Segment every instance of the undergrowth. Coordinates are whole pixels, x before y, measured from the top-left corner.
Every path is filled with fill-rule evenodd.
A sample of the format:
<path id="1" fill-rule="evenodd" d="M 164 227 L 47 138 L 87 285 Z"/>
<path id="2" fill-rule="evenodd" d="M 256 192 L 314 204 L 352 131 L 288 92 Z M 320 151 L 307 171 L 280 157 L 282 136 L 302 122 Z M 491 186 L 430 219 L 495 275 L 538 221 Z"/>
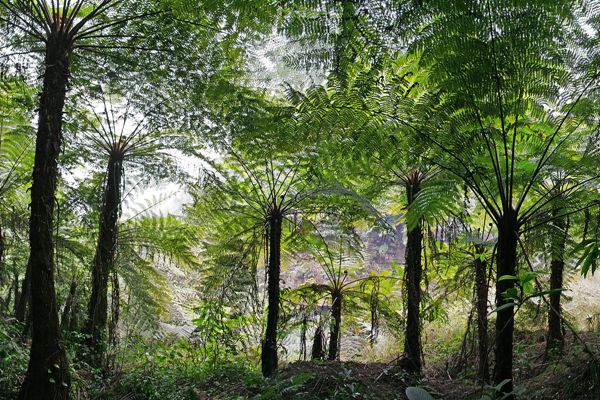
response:
<path id="1" fill-rule="evenodd" d="M 120 344 L 107 371 L 93 370 L 77 358 L 77 354 L 83 352 L 77 338 L 65 337 L 72 369 L 72 399 L 121 400 L 207 400 L 212 399 L 249 400 L 386 399 L 404 399 L 404 380 L 401 374 L 394 373 L 391 364 L 380 363 L 330 362 L 296 362 L 286 365 L 272 378 L 265 379 L 257 369 L 258 361 L 248 355 L 226 356 L 208 354 L 192 342 L 181 340 L 158 341 L 139 338 L 132 338 Z M 544 358 L 544 342 L 539 340 L 539 333 L 517 334 L 516 353 L 517 390 L 520 399 L 534 400 L 551 399 L 587 399 L 600 398 L 600 363 L 588 355 L 574 338 L 568 336 L 564 355 Z M 471 358 L 461 373 L 448 374 L 449 364 L 462 349 L 458 335 L 450 335 L 445 339 L 437 334 L 435 343 L 429 342 L 426 350 L 434 362 L 428 362 L 424 380 L 417 384 L 423 386 L 437 399 L 480 399 L 484 393 L 493 399 L 494 387 L 480 385 L 472 374 Z M 20 332 L 16 324 L 0 323 L 0 400 L 15 398 L 27 367 L 28 347 L 20 341 Z M 580 334 L 596 355 L 600 352 L 600 332 L 586 332 Z"/>
<path id="2" fill-rule="evenodd" d="M 15 398 L 17 394 L 28 364 L 29 354 L 29 350 L 21 342 L 21 324 L 16 324 L 0 319 L 0 399 L 11 399 Z"/>

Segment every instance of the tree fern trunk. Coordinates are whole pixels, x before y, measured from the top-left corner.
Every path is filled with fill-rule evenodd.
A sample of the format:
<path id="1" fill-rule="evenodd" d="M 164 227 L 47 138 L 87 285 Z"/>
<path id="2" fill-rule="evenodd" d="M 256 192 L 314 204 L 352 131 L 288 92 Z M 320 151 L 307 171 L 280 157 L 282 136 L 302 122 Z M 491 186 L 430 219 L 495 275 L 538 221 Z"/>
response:
<path id="1" fill-rule="evenodd" d="M 16 309 L 18 305 L 21 293 L 20 294 L 19 285 L 19 276 L 18 272 L 15 268 L 13 274 L 13 280 L 11 285 L 12 287 L 12 291 L 14 294 L 14 305 L 13 310 L 16 315 Z M 11 290 L 9 290 L 9 296 L 7 300 L 6 301 L 6 311 L 8 312 L 9 308 L 10 298 L 10 294 Z"/>
<path id="2" fill-rule="evenodd" d="M 69 293 L 64 306 L 61 316 L 60 324 L 63 331 L 67 331 L 70 326 L 71 309 L 72 309 L 74 305 L 77 287 L 77 283 L 73 280 L 70 285 Z"/>
<path id="3" fill-rule="evenodd" d="M 15 309 L 15 318 L 20 322 L 24 322 L 25 320 L 28 305 L 30 300 L 31 268 L 31 263 L 29 258 L 27 265 L 25 276 L 22 282 L 21 287 L 20 295 Z"/>
<path id="4" fill-rule="evenodd" d="M 371 326 L 370 328 L 369 341 L 372 348 L 374 346 L 378 335 L 379 326 L 378 315 L 379 297 L 380 284 L 378 279 L 375 279 L 373 288 L 371 292 L 369 305 L 370 309 L 370 318 Z"/>
<path id="5" fill-rule="evenodd" d="M 487 305 L 488 301 L 488 290 L 486 278 L 487 276 L 487 262 L 477 257 L 474 264 L 475 272 L 475 279 L 477 302 L 477 320 L 478 342 L 478 374 L 481 382 L 488 382 L 489 378 L 488 347 L 488 309 Z M 476 247 L 476 255 L 483 254 L 483 249 Z"/>
<path id="6" fill-rule="evenodd" d="M 322 360 L 324 357 L 324 351 L 323 347 L 324 342 L 323 337 L 323 329 L 319 325 L 315 332 L 311 352 L 311 360 Z"/>
<path id="7" fill-rule="evenodd" d="M 568 226 L 563 219 L 557 219 L 554 223 L 559 230 L 561 231 L 559 235 L 553 235 L 551 239 L 551 252 L 552 256 L 551 265 L 550 290 L 557 290 L 550 293 L 550 305 L 548 317 L 548 331 L 546 347 L 546 353 L 556 350 L 562 351 L 564 340 L 562 326 L 561 291 L 563 285 L 564 259 L 565 248 Z M 553 214 L 554 218 L 562 212 L 560 209 L 554 209 Z"/>
<path id="8" fill-rule="evenodd" d="M 271 376 L 278 366 L 277 349 L 277 329 L 279 313 L 280 290 L 279 285 L 281 254 L 282 218 L 279 214 L 273 213 L 269 219 L 269 261 L 267 271 L 268 280 L 267 284 L 268 298 L 267 323 L 264 340 L 262 346 L 261 364 L 262 368 L 262 372 L 264 376 Z"/>
<path id="9" fill-rule="evenodd" d="M 76 297 L 71 307 L 71 310 L 69 318 L 69 323 L 68 330 L 72 332 L 75 332 L 79 331 L 80 327 L 79 322 L 79 316 L 80 302 L 79 302 L 77 297 Z"/>
<path id="10" fill-rule="evenodd" d="M 2 223 L 0 220 L 0 284 L 2 284 L 1 277 L 3 277 L 5 273 L 4 253 L 5 251 L 5 241 L 4 236 L 2 230 Z"/>
<path id="11" fill-rule="evenodd" d="M 406 257 L 405 255 L 406 268 L 405 272 L 406 276 L 407 311 L 403 363 L 402 367 L 410 373 L 420 374 L 422 367 L 421 359 L 420 322 L 421 283 L 422 275 L 422 262 L 421 258 L 422 250 L 422 229 L 420 225 L 407 231 Z M 411 184 L 406 186 L 408 204 L 411 205 L 420 189 L 420 181 L 414 180 Z"/>
<path id="12" fill-rule="evenodd" d="M 60 33 L 53 33 L 47 37 L 44 65 L 45 69 L 40 104 L 33 175 L 31 190 L 31 211 L 29 239 L 30 243 L 32 340 L 28 370 L 19 395 L 19 399 L 68 399 L 70 380 L 66 355 L 59 324 L 54 281 L 54 252 L 53 221 L 55 194 L 58 173 L 57 162 L 61 147 L 62 137 L 62 118 L 69 75 L 69 62 L 70 42 Z"/>
<path id="13" fill-rule="evenodd" d="M 517 268 L 518 225 L 516 215 L 513 209 L 509 209 L 504 215 L 498 227 L 496 294 L 496 307 L 501 307 L 509 302 L 502 296 L 506 291 L 514 288 L 515 284 L 514 280 L 498 280 L 505 275 L 515 275 Z M 494 381 L 496 385 L 506 380 L 509 380 L 502 388 L 502 392 L 509 393 L 513 391 L 513 345 L 514 323 L 514 310 L 512 306 L 498 311 L 496 320 Z M 515 399 L 513 394 L 505 398 L 509 400 Z"/>
<path id="14" fill-rule="evenodd" d="M 307 337 L 306 337 L 308 325 L 308 316 L 306 312 L 303 313 L 302 319 L 300 335 L 300 343 L 299 360 L 301 360 L 306 361 L 307 355 L 307 346 L 306 341 Z"/>
<path id="15" fill-rule="evenodd" d="M 89 336 L 89 344 L 91 352 L 90 363 L 96 367 L 101 367 L 106 346 L 106 337 L 108 306 L 108 280 L 110 272 L 113 266 L 116 248 L 118 231 L 118 222 L 120 206 L 122 172 L 122 152 L 112 152 L 109 159 L 106 182 L 103 197 L 99 230 L 99 236 L 92 266 L 92 290 L 89 302 L 85 331 Z"/>
<path id="16" fill-rule="evenodd" d="M 108 327 L 108 344 L 111 346 L 112 350 L 107 357 L 107 367 L 111 370 L 115 370 L 116 354 L 118 346 L 118 326 L 120 314 L 120 292 L 119 277 L 115 269 L 112 267 L 112 284 L 111 307 L 111 318 Z"/>
<path id="17" fill-rule="evenodd" d="M 337 289 L 332 292 L 331 320 L 330 331 L 330 339 L 328 355 L 328 360 L 334 360 L 338 359 L 339 355 L 340 340 L 341 326 L 342 304 L 343 298 L 342 293 Z"/>

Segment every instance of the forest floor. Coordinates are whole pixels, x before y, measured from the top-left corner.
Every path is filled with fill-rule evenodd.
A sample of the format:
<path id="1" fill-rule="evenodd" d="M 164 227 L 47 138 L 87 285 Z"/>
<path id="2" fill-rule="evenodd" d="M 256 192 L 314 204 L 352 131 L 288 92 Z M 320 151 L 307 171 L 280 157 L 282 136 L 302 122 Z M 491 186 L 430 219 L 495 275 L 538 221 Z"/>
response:
<path id="1" fill-rule="evenodd" d="M 396 361 L 363 363 L 354 361 L 334 362 L 327 361 L 282 363 L 280 371 L 271 379 L 264 379 L 258 370 L 256 361 L 226 357 L 208 361 L 197 358 L 197 350 L 187 341 L 182 340 L 174 342 L 162 341 L 138 342 L 118 366 L 105 374 L 90 371 L 80 364 L 74 364 L 73 383 L 74 399 L 117 400 L 316 400 L 324 399 L 406 400 L 407 377 L 395 367 Z M 563 354 L 549 359 L 544 356 L 545 344 L 543 331 L 519 331 L 515 335 L 514 369 L 516 386 L 519 400 L 600 400 L 600 364 L 584 351 L 580 341 L 571 334 L 567 335 Z M 477 383 L 474 372 L 475 359 L 472 354 L 458 363 L 459 346 L 453 342 L 444 348 L 431 346 L 426 349 L 423 379 L 415 383 L 431 393 L 436 400 L 480 400 L 484 394 L 490 394 L 492 390 Z M 28 348 L 0 335 L 0 400 L 14 399 L 27 364 Z M 600 330 L 579 332 L 578 335 L 597 358 L 600 353 Z"/>
<path id="2" fill-rule="evenodd" d="M 403 376 L 394 367 L 394 363 L 322 362 L 294 362 L 285 366 L 273 380 L 259 384 L 251 379 L 222 379 L 217 382 L 211 379 L 196 388 L 196 398 L 201 400 L 218 399 L 384 399 L 406 399 L 404 392 L 407 384 Z M 520 399 L 537 400 L 589 400 L 600 399 L 600 369 L 582 349 L 572 336 L 568 335 L 563 356 L 545 360 L 544 353 L 545 342 L 535 340 L 536 334 L 529 334 L 529 340 L 521 337 L 515 353 L 515 368 L 516 390 Z M 435 399 L 453 400 L 480 399 L 485 394 L 493 394 L 493 388 L 479 385 L 467 371 L 451 372 L 447 365 L 430 365 L 425 368 L 425 377 L 417 384 L 428 390 Z M 600 347 L 600 334 L 583 332 L 580 336 L 597 352 Z"/>
<path id="3" fill-rule="evenodd" d="M 545 357 L 545 341 L 541 340 L 543 333 L 521 332 L 516 335 L 516 343 L 514 364 L 516 391 L 519 399 L 536 400 L 600 400 L 600 365 L 585 353 L 580 342 L 571 335 L 567 335 L 563 354 L 552 357 Z M 436 366 L 428 368 L 423 384 L 436 394 L 435 398 L 447 400 L 480 399 L 483 394 L 489 394 L 493 392 L 489 387 L 484 388 L 474 380 L 473 374 L 463 373 L 453 376 L 447 369 Z M 600 337 L 598 333 L 584 332 L 579 335 L 597 356 L 600 349 Z"/>
<path id="4" fill-rule="evenodd" d="M 403 388 L 399 385 L 399 381 L 389 374 L 390 369 L 388 365 L 381 363 L 336 362 L 327 361 L 317 362 L 300 361 L 286 365 L 267 385 L 255 386 L 252 382 L 245 379 L 238 381 L 220 382 L 218 389 L 214 387 L 214 382 L 207 382 L 197 389 L 198 399 L 207 400 L 247 398 L 256 399 L 354 399 L 400 399 L 399 394 L 403 393 Z"/>

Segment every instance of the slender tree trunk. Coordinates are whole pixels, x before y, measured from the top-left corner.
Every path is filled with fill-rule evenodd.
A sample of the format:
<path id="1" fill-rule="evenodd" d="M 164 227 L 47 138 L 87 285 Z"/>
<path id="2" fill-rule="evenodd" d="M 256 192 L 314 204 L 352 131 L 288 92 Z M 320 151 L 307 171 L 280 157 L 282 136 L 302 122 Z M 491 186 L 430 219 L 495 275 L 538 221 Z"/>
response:
<path id="1" fill-rule="evenodd" d="M 71 311 L 74 305 L 77 287 L 77 283 L 73 280 L 70 285 L 70 288 L 68 296 L 65 302 L 65 305 L 62 312 L 61 319 L 60 324 L 61 322 L 61 329 L 64 331 L 68 330 L 70 323 Z"/>
<path id="2" fill-rule="evenodd" d="M 324 346 L 323 329 L 319 325 L 315 332 L 311 352 L 311 360 L 322 360 L 324 357 Z"/>
<path id="3" fill-rule="evenodd" d="M 12 290 L 14 294 L 14 299 L 13 310 L 16 314 L 16 309 L 18 305 L 21 293 L 20 294 L 19 287 L 19 275 L 15 268 L 13 275 Z M 8 311 L 10 300 L 10 295 L 6 302 L 6 306 L 7 310 L 6 309 L 7 313 Z"/>
<path id="4" fill-rule="evenodd" d="M 109 327 L 109 343 L 116 347 L 118 338 L 118 332 L 117 330 L 119 321 L 120 313 L 120 289 L 118 276 L 117 272 L 113 268 L 112 275 L 112 285 L 111 308 L 111 319 Z"/>
<path id="5" fill-rule="evenodd" d="M 23 327 L 21 334 L 21 339 L 22 343 L 27 343 L 31 337 L 32 335 L 32 317 L 31 308 L 28 308 L 26 314 Z"/>
<path id="6" fill-rule="evenodd" d="M 53 228 L 54 200 L 58 173 L 57 162 L 61 147 L 62 137 L 62 119 L 70 68 L 69 64 L 70 44 L 63 34 L 54 32 L 48 36 L 46 43 L 45 66 L 43 85 L 40 101 L 35 157 L 31 190 L 30 245 L 31 279 L 31 309 L 33 333 L 28 370 L 19 394 L 19 399 L 68 399 L 70 379 L 66 355 L 59 324 L 54 279 L 54 247 Z"/>
<path id="7" fill-rule="evenodd" d="M 4 262 L 5 242 L 2 230 L 2 223 L 0 220 L 0 287 L 2 284 L 2 278 L 4 274 L 5 265 Z"/>
<path id="8" fill-rule="evenodd" d="M 21 285 L 21 289 L 19 299 L 16 305 L 15 312 L 15 318 L 20 322 L 24 322 L 26 317 L 27 307 L 30 301 L 31 275 L 31 260 L 29 259 L 27 264 L 25 276 L 23 280 Z"/>
<path id="9" fill-rule="evenodd" d="M 370 301 L 370 317 L 371 325 L 369 337 L 369 340 L 371 347 L 375 344 L 378 334 L 379 327 L 378 314 L 379 299 L 378 296 L 380 285 L 379 281 L 377 278 L 374 282 L 374 286 L 371 292 Z"/>
<path id="10" fill-rule="evenodd" d="M 79 314 L 80 302 L 79 302 L 77 297 L 76 297 L 71 307 L 69 319 L 69 323 L 68 330 L 71 332 L 75 332 L 79 331 L 79 317 L 78 319 Z"/>
<path id="11" fill-rule="evenodd" d="M 120 188 L 122 177 L 122 153 L 115 152 L 110 154 L 106 182 L 103 197 L 99 230 L 99 236 L 92 267 L 92 291 L 88 306 L 88 314 L 84 331 L 88 336 L 88 344 L 90 348 L 90 364 L 96 367 L 101 367 L 106 346 L 106 336 L 108 308 L 108 280 L 114 261 L 118 231 L 118 223 L 120 204 Z"/>
<path id="12" fill-rule="evenodd" d="M 8 270 L 4 261 L 5 245 L 5 241 L 2 230 L 2 223 L 0 220 L 0 289 L 4 286 L 4 276 L 8 277 Z M 8 315 L 10 308 L 10 294 L 11 292 L 9 287 L 7 298 L 4 303 L 0 305 L 0 310 L 5 309 Z M 17 295 L 14 300 L 14 305 L 13 309 L 15 310 L 18 302 Z M 3 300 L 0 296 L 0 302 L 1 304 Z M 17 288 L 18 286 L 18 276 L 17 278 Z M 1 136 L 0 138 L 0 145 L 1 143 Z"/>
<path id="13" fill-rule="evenodd" d="M 513 301 L 504 299 L 503 293 L 515 286 L 514 280 L 498 280 L 505 275 L 515 275 L 517 268 L 518 225 L 515 211 L 511 208 L 506 211 L 498 227 L 497 260 L 496 295 L 496 308 Z M 514 323 L 514 307 L 509 307 L 498 311 L 496 321 L 494 383 L 497 385 L 506 380 L 509 382 L 502 386 L 502 393 L 509 393 L 513 391 L 513 345 Z M 510 395 L 505 399 L 513 400 L 515 395 Z"/>
<path id="14" fill-rule="evenodd" d="M 118 326 L 120 314 L 120 289 L 118 275 L 113 266 L 112 271 L 112 284 L 111 307 L 111 317 L 108 326 L 108 343 L 112 350 L 107 355 L 106 365 L 109 370 L 115 370 L 116 354 L 118 346 Z"/>
<path id="15" fill-rule="evenodd" d="M 4 284 L 4 276 L 8 275 L 6 270 L 4 261 L 5 243 L 3 234 L 2 229 L 2 222 L 0 219 L 0 290 Z M 8 313 L 9 307 L 10 302 L 8 298 L 4 303 L 5 304 L 0 304 L 0 310 L 4 306 Z M 17 299 L 15 299 L 15 309 L 16 307 Z M 0 146 L 2 140 L 0 135 Z M 2 302 L 2 298 L 0 296 L 0 303 Z M 9 294 L 10 296 L 10 289 Z"/>
<path id="16" fill-rule="evenodd" d="M 304 312 L 302 318 L 301 328 L 300 335 L 300 343 L 299 360 L 301 360 L 306 361 L 307 355 L 307 348 L 306 339 L 308 324 L 308 316 L 306 312 Z"/>
<path id="17" fill-rule="evenodd" d="M 7 313 L 5 314 L 9 314 L 10 304 L 12 300 L 13 293 L 18 296 L 18 274 L 13 280 L 9 285 L 6 297 L 4 299 L 0 296 L 0 314 Z M 15 310 L 18 299 L 15 299 L 13 303 L 14 303 L 14 308 Z M 14 271 L 17 269 L 13 268 L 13 270 Z M 14 282 L 16 278 L 16 283 Z M 1 289 L 1 284 L 0 287 Z M 15 287 L 16 284 L 16 289 Z"/>
<path id="18" fill-rule="evenodd" d="M 488 354 L 488 320 L 487 316 L 488 312 L 488 288 L 486 279 L 487 275 L 487 263 L 480 258 L 476 258 L 474 263 L 475 273 L 475 279 L 477 302 L 477 320 L 478 342 L 478 373 L 480 381 L 484 383 L 489 381 L 489 366 L 487 354 Z M 475 246 L 477 256 L 483 255 L 483 248 Z"/>
<path id="19" fill-rule="evenodd" d="M 421 322 L 420 317 L 421 286 L 422 272 L 422 234 L 421 225 L 407 231 L 407 241 L 405 253 L 405 259 L 406 267 L 405 271 L 406 277 L 407 309 L 405 337 L 404 352 L 402 363 L 402 367 L 410 373 L 420 374 L 422 368 L 421 357 L 420 326 Z M 406 186 L 408 204 L 411 205 L 420 189 L 420 181 L 414 180 L 411 184 Z"/>
<path id="20" fill-rule="evenodd" d="M 338 359 L 339 355 L 340 341 L 341 325 L 342 307 L 343 296 L 339 289 L 335 289 L 332 293 L 331 321 L 330 330 L 330 339 L 328 355 L 328 360 L 334 360 Z"/>
<path id="21" fill-rule="evenodd" d="M 5 262 L 5 238 L 2 229 L 2 222 L 0 219 L 0 290 L 5 283 L 4 279 L 5 275 L 8 279 L 8 270 L 7 266 Z M 10 287 L 9 292 L 6 300 L 4 304 L 0 304 L 0 311 L 3 306 L 8 314 L 10 307 Z M 16 310 L 18 300 L 15 296 L 13 309 Z M 0 146 L 2 141 L 1 136 L 0 137 Z M 2 298 L 0 296 L 0 303 L 2 302 Z M 13 266 L 14 268 L 14 261 Z M 18 285 L 18 278 L 17 283 Z"/>
<path id="22" fill-rule="evenodd" d="M 2 299 L 0 296 L 0 302 L 1 300 L 2 304 L 0 304 L 0 313 L 5 312 L 8 314 L 12 297 L 13 292 L 9 286 L 9 289 L 6 298 Z"/>
<path id="23" fill-rule="evenodd" d="M 280 289 L 279 284 L 280 270 L 280 266 L 282 226 L 282 217 L 278 213 L 274 213 L 270 216 L 269 225 L 269 252 L 268 277 L 268 300 L 267 323 L 262 349 L 262 372 L 264 376 L 271 376 L 278 366 L 277 349 L 277 329 L 279 313 Z"/>
<path id="24" fill-rule="evenodd" d="M 564 259 L 565 248 L 568 226 L 563 219 L 557 219 L 554 223 L 558 229 L 562 231 L 559 236 L 553 235 L 551 242 L 551 255 L 552 253 L 551 266 L 550 288 L 552 291 L 550 294 L 550 305 L 548 317 L 548 331 L 546 347 L 546 354 L 554 350 L 562 351 L 564 340 L 562 328 L 561 290 L 563 285 Z M 563 211 L 560 209 L 553 210 L 553 217 L 558 215 Z"/>

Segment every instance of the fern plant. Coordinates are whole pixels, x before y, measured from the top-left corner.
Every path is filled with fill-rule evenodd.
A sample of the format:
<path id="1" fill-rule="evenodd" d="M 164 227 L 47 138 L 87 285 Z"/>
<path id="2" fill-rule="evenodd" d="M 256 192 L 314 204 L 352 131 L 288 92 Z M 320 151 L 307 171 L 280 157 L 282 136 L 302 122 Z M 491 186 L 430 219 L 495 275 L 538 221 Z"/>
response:
<path id="1" fill-rule="evenodd" d="M 378 315 L 388 299 L 380 292 L 379 281 L 383 279 L 398 279 L 384 274 L 376 274 L 373 269 L 366 275 L 361 254 L 361 242 L 351 234 L 346 234 L 336 229 L 327 231 L 322 225 L 318 234 L 309 236 L 303 239 L 309 243 L 309 249 L 322 268 L 324 279 L 319 279 L 311 283 L 304 283 L 290 293 L 299 297 L 300 302 L 309 299 L 317 304 L 329 297 L 330 301 L 328 360 L 339 360 L 341 349 L 342 317 L 346 309 L 352 303 L 361 303 L 369 309 L 371 322 L 370 340 L 374 341 L 377 335 L 378 321 Z"/>

